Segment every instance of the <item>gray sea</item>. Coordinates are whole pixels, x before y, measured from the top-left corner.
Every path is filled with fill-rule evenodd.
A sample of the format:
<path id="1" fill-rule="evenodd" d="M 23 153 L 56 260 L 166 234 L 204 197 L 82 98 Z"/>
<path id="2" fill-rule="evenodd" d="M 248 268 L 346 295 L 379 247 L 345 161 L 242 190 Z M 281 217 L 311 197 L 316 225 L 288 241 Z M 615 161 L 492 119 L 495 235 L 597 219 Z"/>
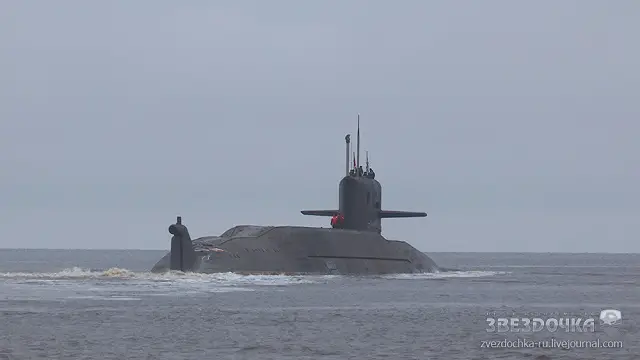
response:
<path id="1" fill-rule="evenodd" d="M 640 359 L 640 255 L 589 254 L 429 253 L 438 264 L 452 270 L 434 274 L 364 277 L 334 276 L 244 276 L 232 274 L 203 275 L 184 273 L 151 274 L 147 272 L 165 251 L 32 250 L 0 250 L 0 359 L 405 359 Z M 619 310 L 622 318 L 613 324 L 602 323 L 598 317 L 604 309 Z M 545 321 L 542 329 L 525 328 L 522 322 L 536 317 Z M 507 325 L 490 327 L 491 319 L 507 318 Z M 593 328 L 583 326 L 589 318 L 596 319 Z M 559 326 L 553 331 L 554 320 Z"/>

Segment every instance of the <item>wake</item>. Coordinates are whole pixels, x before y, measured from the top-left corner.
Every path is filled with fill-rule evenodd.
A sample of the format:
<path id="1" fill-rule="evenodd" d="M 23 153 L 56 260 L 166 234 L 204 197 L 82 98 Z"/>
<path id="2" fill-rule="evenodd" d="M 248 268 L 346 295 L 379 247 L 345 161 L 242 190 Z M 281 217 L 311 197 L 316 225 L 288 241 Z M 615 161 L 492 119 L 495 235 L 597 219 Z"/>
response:
<path id="1" fill-rule="evenodd" d="M 476 271 L 472 270 L 468 271 L 463 271 L 456 270 L 452 271 L 428 273 L 408 274 L 393 274 L 380 276 L 385 279 L 404 280 L 415 280 L 438 279 L 475 278 L 496 276 L 509 274 L 509 272 L 499 271 Z"/>
<path id="2" fill-rule="evenodd" d="M 251 292 L 269 289 L 273 291 L 283 291 L 282 287 L 299 286 L 303 284 L 313 284 L 320 285 L 332 282 L 348 282 L 352 278 L 369 279 L 374 281 L 429 280 L 465 278 L 493 276 L 503 274 L 503 272 L 481 271 L 449 271 L 419 274 L 400 274 L 380 276 L 303 275 L 245 275 L 230 273 L 205 274 L 175 271 L 164 273 L 138 272 L 116 267 L 104 270 L 75 267 L 56 272 L 41 273 L 11 272 L 0 273 L 0 300 L 55 301 L 66 301 L 70 299 L 83 299 L 121 301 L 139 301 L 146 297 L 196 295 L 235 292 Z"/>
<path id="3" fill-rule="evenodd" d="M 158 282 L 172 282 L 195 283 L 199 282 L 212 283 L 217 283 L 221 285 L 232 285 L 236 284 L 257 285 L 281 285 L 311 283 L 336 276 L 299 276 L 277 275 L 243 275 L 232 273 L 225 273 L 207 274 L 176 271 L 172 271 L 164 273 L 136 272 L 126 269 L 114 267 L 105 270 L 97 269 L 87 269 L 78 267 L 74 267 L 57 272 L 43 273 L 17 272 L 10 272 L 0 273 L 0 278 L 18 280 L 124 280 Z"/>
<path id="4" fill-rule="evenodd" d="M 221 285 L 277 285 L 304 284 L 323 282 L 333 279 L 346 278 L 351 276 L 333 275 L 245 275 L 228 272 L 224 273 L 207 274 L 190 272 L 172 271 L 164 273 L 136 272 L 126 269 L 114 267 L 105 270 L 99 269 L 89 269 L 74 267 L 57 272 L 42 273 L 20 272 L 10 272 L 0 273 L 0 278 L 10 280 L 121 280 L 160 282 L 174 282 L 195 283 L 199 282 L 214 283 Z M 373 276 L 373 278 L 394 279 L 431 279 L 484 277 L 508 274 L 508 272 L 500 271 L 464 271 L 451 269 L 429 273 L 397 274 Z M 367 276 L 356 276 L 366 278 Z"/>

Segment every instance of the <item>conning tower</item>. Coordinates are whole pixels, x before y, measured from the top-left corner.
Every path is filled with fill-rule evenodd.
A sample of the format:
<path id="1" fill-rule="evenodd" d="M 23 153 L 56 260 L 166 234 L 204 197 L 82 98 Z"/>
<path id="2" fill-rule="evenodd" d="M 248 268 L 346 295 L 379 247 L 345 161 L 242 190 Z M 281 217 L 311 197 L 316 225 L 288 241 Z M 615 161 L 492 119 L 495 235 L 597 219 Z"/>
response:
<path id="1" fill-rule="evenodd" d="M 381 218 L 401 218 L 426 217 L 428 213 L 422 212 L 400 211 L 382 210 L 382 188 L 380 182 L 375 179 L 375 174 L 369 166 L 368 152 L 365 170 L 360 164 L 360 139 L 359 114 L 358 114 L 357 137 L 357 153 L 353 154 L 353 166 L 350 170 L 350 134 L 345 135 L 346 151 L 346 173 L 339 183 L 339 210 L 304 210 L 300 212 L 305 215 L 334 217 L 339 216 L 341 221 L 338 228 L 365 231 L 370 231 L 381 233 Z"/>

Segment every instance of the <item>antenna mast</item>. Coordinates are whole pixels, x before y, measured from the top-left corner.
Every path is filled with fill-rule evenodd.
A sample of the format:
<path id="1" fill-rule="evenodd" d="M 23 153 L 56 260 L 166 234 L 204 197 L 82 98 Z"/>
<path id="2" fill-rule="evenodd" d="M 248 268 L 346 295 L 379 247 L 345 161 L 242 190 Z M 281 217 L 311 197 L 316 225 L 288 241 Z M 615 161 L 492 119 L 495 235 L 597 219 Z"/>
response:
<path id="1" fill-rule="evenodd" d="M 356 155 L 354 151 L 353 153 L 353 168 L 355 172 L 356 169 Z"/>
<path id="2" fill-rule="evenodd" d="M 358 112 L 357 121 L 357 160 L 356 170 L 357 172 L 360 167 L 360 132 L 359 125 L 360 115 Z"/>
<path id="3" fill-rule="evenodd" d="M 349 165 L 350 141 L 350 134 L 348 134 L 345 136 L 346 148 L 346 171 L 345 176 L 349 176 L 349 169 L 350 163 Z"/>
<path id="4" fill-rule="evenodd" d="M 369 162 L 368 151 L 366 151 L 366 172 L 369 172 Z"/>

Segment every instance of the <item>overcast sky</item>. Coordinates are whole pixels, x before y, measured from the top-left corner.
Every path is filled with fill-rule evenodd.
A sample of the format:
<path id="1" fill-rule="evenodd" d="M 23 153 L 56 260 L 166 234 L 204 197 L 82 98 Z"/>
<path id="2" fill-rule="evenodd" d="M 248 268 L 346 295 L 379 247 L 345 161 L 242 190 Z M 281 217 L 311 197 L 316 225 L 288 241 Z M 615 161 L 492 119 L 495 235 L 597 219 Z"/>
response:
<path id="1" fill-rule="evenodd" d="M 362 155 L 367 149 L 383 189 L 383 209 L 428 211 L 428 218 L 383 220 L 383 236 L 408 241 L 422 251 L 507 251 L 640 252 L 640 68 L 640 3 L 634 0 L 598 1 L 326 1 L 7 1 L 0 2 L 0 247 L 170 249 L 168 226 L 181 214 L 193 237 L 219 234 L 236 224 L 329 226 L 329 218 L 302 216 L 301 209 L 330 209 L 338 206 L 337 188 L 344 171 L 344 134 L 355 131 L 357 113 L 361 114 Z"/>

